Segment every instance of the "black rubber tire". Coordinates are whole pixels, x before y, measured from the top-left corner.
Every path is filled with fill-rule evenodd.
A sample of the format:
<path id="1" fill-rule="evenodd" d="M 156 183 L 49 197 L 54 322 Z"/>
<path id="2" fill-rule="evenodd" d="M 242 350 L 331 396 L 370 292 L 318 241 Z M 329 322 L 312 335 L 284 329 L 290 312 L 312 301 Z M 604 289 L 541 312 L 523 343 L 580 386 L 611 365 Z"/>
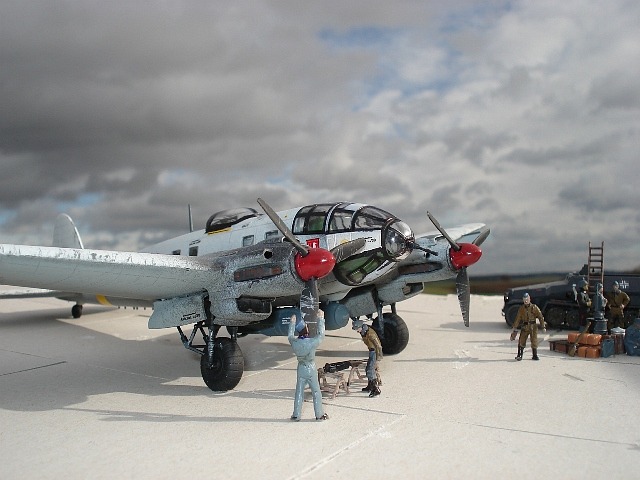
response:
<path id="1" fill-rule="evenodd" d="M 561 307 L 555 306 L 547 308 L 544 317 L 545 322 L 549 327 L 554 328 L 560 328 L 565 320 L 565 310 Z"/>
<path id="2" fill-rule="evenodd" d="M 71 310 L 72 316 L 75 319 L 81 318 L 83 310 L 83 305 L 82 305 L 77 304 L 73 306 Z"/>
<path id="3" fill-rule="evenodd" d="M 506 310 L 505 320 L 509 327 L 512 327 L 517 315 L 519 309 L 521 305 L 522 304 L 516 304 L 508 307 L 507 312 Z"/>
<path id="4" fill-rule="evenodd" d="M 573 308 L 567 311 L 566 320 L 568 327 L 572 330 L 578 330 L 580 325 L 578 324 L 580 323 L 579 318 L 579 313 L 577 308 Z"/>
<path id="5" fill-rule="evenodd" d="M 381 339 L 383 354 L 388 355 L 392 355 L 397 354 L 404 350 L 408 344 L 409 340 L 409 330 L 404 320 L 399 315 L 392 313 L 383 313 L 384 327 L 384 335 Z"/>
<path id="6" fill-rule="evenodd" d="M 227 391 L 236 387 L 240 381 L 244 370 L 244 359 L 240 348 L 236 342 L 226 337 L 216 338 L 216 343 L 214 353 L 213 366 L 209 368 L 206 354 L 201 357 L 201 371 L 202 377 L 206 385 L 213 391 Z"/>

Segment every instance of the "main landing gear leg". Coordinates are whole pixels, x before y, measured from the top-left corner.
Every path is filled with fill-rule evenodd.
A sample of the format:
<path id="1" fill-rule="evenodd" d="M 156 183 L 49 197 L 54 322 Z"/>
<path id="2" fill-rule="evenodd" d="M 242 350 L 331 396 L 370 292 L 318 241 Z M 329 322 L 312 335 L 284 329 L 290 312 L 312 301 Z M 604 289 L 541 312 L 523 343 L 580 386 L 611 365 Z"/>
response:
<path id="1" fill-rule="evenodd" d="M 201 374 L 206 385 L 213 391 L 225 391 L 233 389 L 239 382 L 242 376 L 244 368 L 243 356 L 240 348 L 234 339 L 225 337 L 216 337 L 221 327 L 217 325 L 213 325 L 209 322 L 202 321 L 194 324 L 191 336 L 187 337 L 179 326 L 177 327 L 184 347 L 200 355 Z M 204 345 L 193 345 L 197 332 L 201 333 Z M 208 333 L 204 332 L 206 326 Z"/>
<path id="2" fill-rule="evenodd" d="M 409 338 L 409 331 L 405 322 L 397 313 L 395 303 L 391 305 L 391 312 L 383 313 L 379 312 L 378 317 L 374 323 L 374 328 L 379 335 L 384 354 L 396 354 L 405 349 L 408 344 Z"/>

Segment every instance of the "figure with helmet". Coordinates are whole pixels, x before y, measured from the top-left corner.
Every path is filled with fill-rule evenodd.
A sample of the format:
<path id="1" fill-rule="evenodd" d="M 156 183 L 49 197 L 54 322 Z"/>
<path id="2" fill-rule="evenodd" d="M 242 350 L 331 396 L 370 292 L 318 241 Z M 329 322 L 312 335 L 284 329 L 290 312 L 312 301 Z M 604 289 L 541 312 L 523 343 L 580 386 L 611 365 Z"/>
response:
<path id="1" fill-rule="evenodd" d="M 587 320 L 589 312 L 592 302 L 589 296 L 588 291 L 588 282 L 583 279 L 578 284 L 579 289 L 576 300 L 578 304 L 579 324 L 579 331 L 582 332 L 586 330 L 587 326 Z"/>
<path id="2" fill-rule="evenodd" d="M 518 344 L 518 352 L 515 358 L 517 361 L 521 361 L 528 337 L 531 336 L 532 360 L 540 360 L 537 354 L 538 344 L 538 338 L 537 334 L 538 330 L 537 320 L 543 332 L 547 331 L 546 330 L 544 318 L 539 307 L 531 302 L 530 294 L 526 292 L 523 296 L 523 304 L 519 309 L 515 320 L 513 324 L 513 329 L 511 335 L 511 341 L 515 340 L 518 327 L 521 326 L 521 329 Z"/>
<path id="3" fill-rule="evenodd" d="M 361 390 L 369 393 L 369 397 L 374 397 L 380 395 L 381 391 L 379 387 L 376 373 L 377 363 L 383 356 L 381 343 L 377 334 L 373 328 L 358 319 L 353 321 L 352 329 L 358 331 L 369 351 L 368 360 L 365 370 L 368 382 L 367 386 Z"/>

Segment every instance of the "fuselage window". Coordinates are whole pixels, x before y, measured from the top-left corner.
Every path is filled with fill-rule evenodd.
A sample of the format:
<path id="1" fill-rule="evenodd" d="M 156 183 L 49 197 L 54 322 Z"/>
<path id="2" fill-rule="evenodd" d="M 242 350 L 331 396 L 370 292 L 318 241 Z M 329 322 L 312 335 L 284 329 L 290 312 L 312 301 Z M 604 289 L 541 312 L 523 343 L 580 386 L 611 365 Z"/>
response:
<path id="1" fill-rule="evenodd" d="M 269 240 L 276 239 L 280 236 L 280 234 L 278 230 L 273 230 L 275 231 L 270 231 L 265 233 L 265 240 Z"/>
<path id="2" fill-rule="evenodd" d="M 242 240 L 242 246 L 245 247 L 250 246 L 254 244 L 254 235 L 247 235 L 249 236 L 244 236 Z"/>
<path id="3" fill-rule="evenodd" d="M 193 246 L 189 248 L 189 256 L 197 256 L 198 254 L 198 246 Z"/>
<path id="4" fill-rule="evenodd" d="M 330 223 L 329 227 L 329 231 L 333 232 L 338 231 L 347 231 L 351 229 L 351 223 L 353 215 L 353 211 L 341 210 L 338 209 L 333 212 Z"/>
<path id="5" fill-rule="evenodd" d="M 172 255 L 179 255 L 181 254 L 181 250 L 179 249 L 175 250 L 173 250 L 172 253 Z"/>

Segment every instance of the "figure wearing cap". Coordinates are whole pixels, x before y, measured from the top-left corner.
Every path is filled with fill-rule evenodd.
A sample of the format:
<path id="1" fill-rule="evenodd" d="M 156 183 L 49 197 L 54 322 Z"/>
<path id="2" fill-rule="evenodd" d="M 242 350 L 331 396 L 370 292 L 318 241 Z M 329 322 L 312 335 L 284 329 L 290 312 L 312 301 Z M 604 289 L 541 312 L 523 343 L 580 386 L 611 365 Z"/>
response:
<path id="1" fill-rule="evenodd" d="M 304 390 L 307 385 L 311 388 L 316 420 L 325 420 L 329 417 L 323 412 L 322 395 L 318 380 L 318 375 L 315 362 L 315 353 L 317 348 L 324 338 L 325 326 L 325 322 L 322 315 L 317 315 L 318 325 L 317 335 L 314 337 L 309 337 L 309 330 L 303 318 L 297 321 L 296 315 L 292 315 L 289 326 L 288 335 L 288 340 L 298 360 L 297 371 L 297 379 L 294 402 L 294 410 L 290 420 L 299 421 L 300 419 L 304 396 Z"/>
<path id="2" fill-rule="evenodd" d="M 578 284 L 579 290 L 577 295 L 577 299 L 578 307 L 580 332 L 582 332 L 586 329 L 587 325 L 587 319 L 590 308 L 592 303 L 588 293 L 588 282 L 584 279 Z"/>
<path id="3" fill-rule="evenodd" d="M 538 326 L 536 322 L 538 320 L 544 333 L 546 330 L 544 319 L 541 311 L 538 306 L 532 303 L 528 292 L 523 295 L 523 304 L 519 309 L 515 320 L 513 324 L 513 329 L 511 335 L 511 341 L 515 340 L 518 327 L 521 326 L 521 329 L 518 344 L 518 352 L 515 359 L 521 361 L 528 337 L 531 336 L 532 360 L 540 360 L 537 354 L 538 344 L 538 339 L 537 334 Z"/>
<path id="4" fill-rule="evenodd" d="M 351 328 L 359 332 L 362 338 L 369 351 L 369 355 L 365 372 L 368 380 L 368 385 L 361 390 L 369 393 L 369 397 L 373 397 L 380 395 L 381 391 L 378 385 L 376 372 L 377 362 L 382 359 L 383 356 L 381 343 L 377 334 L 373 328 L 359 320 L 354 320 Z"/>
<path id="5" fill-rule="evenodd" d="M 624 291 L 620 290 L 619 283 L 616 281 L 613 282 L 613 291 L 607 295 L 608 299 L 609 314 L 608 325 L 609 333 L 612 328 L 626 328 L 626 322 L 624 318 L 624 310 L 630 301 L 629 296 Z"/>

